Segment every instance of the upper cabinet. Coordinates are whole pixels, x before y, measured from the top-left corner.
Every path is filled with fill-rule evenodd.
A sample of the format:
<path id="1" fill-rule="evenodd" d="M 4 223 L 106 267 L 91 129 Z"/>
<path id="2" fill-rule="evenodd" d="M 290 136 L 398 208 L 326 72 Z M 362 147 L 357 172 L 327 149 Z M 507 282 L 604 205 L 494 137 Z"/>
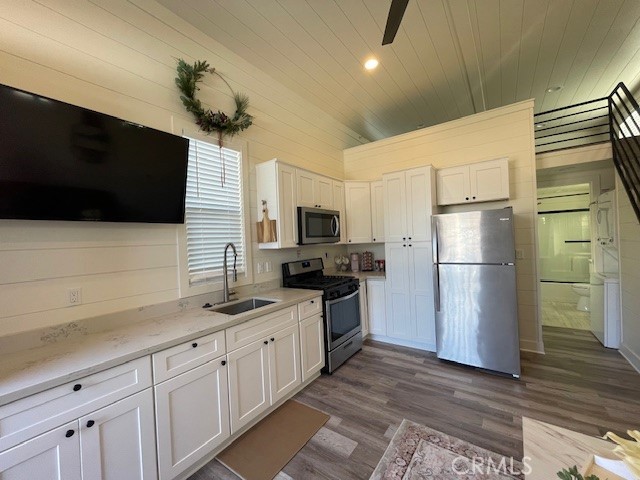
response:
<path id="1" fill-rule="evenodd" d="M 509 167 L 507 158 L 495 160 L 441 169 L 437 170 L 437 205 L 447 205 L 509 199 Z"/>
<path id="2" fill-rule="evenodd" d="M 435 177 L 434 170 L 431 166 L 427 166 L 383 175 L 384 234 L 386 242 L 401 242 L 406 240 L 421 241 L 431 241 L 431 217 L 435 200 Z"/>
<path id="3" fill-rule="evenodd" d="M 276 230 L 277 242 L 260 243 L 259 247 L 264 249 L 291 248 L 297 247 L 297 224 L 296 220 L 297 210 L 296 168 L 275 159 L 256 165 L 257 198 L 258 204 L 258 220 L 262 220 L 263 200 L 267 202 L 268 213 L 271 220 L 276 220 Z"/>
<path id="4" fill-rule="evenodd" d="M 344 182 L 345 192 L 347 239 L 347 243 L 371 243 L 372 239 L 371 196 L 370 182 Z"/>
<path id="5" fill-rule="evenodd" d="M 384 230 L 384 210 L 383 187 L 383 181 L 377 181 L 375 182 L 371 182 L 370 186 L 371 192 L 371 217 L 372 243 L 384 243 L 385 239 Z"/>
<path id="6" fill-rule="evenodd" d="M 327 177 L 296 168 L 297 194 L 298 206 L 327 209 L 334 209 L 334 201 L 333 180 Z"/>

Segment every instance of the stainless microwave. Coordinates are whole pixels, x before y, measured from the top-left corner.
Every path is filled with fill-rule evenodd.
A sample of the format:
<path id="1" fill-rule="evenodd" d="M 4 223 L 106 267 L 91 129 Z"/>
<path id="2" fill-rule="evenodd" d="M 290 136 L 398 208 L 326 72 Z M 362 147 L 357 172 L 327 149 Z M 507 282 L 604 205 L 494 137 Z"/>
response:
<path id="1" fill-rule="evenodd" d="M 303 245 L 310 244 L 335 243 L 340 240 L 340 213 L 337 211 L 314 208 L 302 207 L 298 207 L 298 244 Z"/>

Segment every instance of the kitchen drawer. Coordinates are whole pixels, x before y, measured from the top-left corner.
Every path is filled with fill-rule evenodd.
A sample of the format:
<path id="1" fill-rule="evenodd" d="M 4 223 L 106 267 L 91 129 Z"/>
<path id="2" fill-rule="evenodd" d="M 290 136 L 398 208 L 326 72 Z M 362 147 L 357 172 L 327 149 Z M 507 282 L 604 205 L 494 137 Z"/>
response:
<path id="1" fill-rule="evenodd" d="M 263 338 L 291 325 L 295 325 L 298 321 L 297 306 L 293 306 L 288 308 L 280 310 L 226 329 L 226 338 L 227 348 L 229 352 Z"/>
<path id="2" fill-rule="evenodd" d="M 300 321 L 304 319 L 315 315 L 322 312 L 322 298 L 320 296 L 302 303 L 298 304 L 298 308 L 299 318 Z"/>
<path id="3" fill-rule="evenodd" d="M 109 369 L 10 403 L 0 407 L 0 451 L 4 450 L 82 416 L 151 386 L 152 381 L 150 357 L 146 356 Z"/>
<path id="4" fill-rule="evenodd" d="M 154 384 L 157 384 L 182 373 L 204 364 L 226 353 L 225 342 L 225 335 L 224 330 L 193 340 L 159 352 L 152 355 L 152 359 L 154 379 Z"/>

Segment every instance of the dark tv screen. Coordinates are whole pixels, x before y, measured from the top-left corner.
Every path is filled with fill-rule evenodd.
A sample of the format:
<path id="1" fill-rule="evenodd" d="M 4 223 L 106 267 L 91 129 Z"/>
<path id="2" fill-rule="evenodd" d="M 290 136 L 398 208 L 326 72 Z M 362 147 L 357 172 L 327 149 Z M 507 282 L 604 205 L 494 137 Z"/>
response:
<path id="1" fill-rule="evenodd" d="M 13 219 L 162 223 L 183 223 L 188 147 L 187 139 L 83 108 L 5 86 L 0 84 L 0 219 Z"/>

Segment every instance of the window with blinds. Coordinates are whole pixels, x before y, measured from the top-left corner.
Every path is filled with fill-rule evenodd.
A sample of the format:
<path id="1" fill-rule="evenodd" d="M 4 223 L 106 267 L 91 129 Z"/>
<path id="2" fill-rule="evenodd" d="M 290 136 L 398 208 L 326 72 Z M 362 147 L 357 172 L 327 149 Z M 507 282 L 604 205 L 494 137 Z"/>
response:
<path id="1" fill-rule="evenodd" d="M 243 217 L 242 174 L 242 152 L 190 138 L 185 210 L 185 219 L 189 284 L 193 285 L 221 279 L 225 245 L 230 242 L 234 244 L 238 254 L 236 266 L 239 273 L 245 271 L 245 237 Z M 233 264 L 233 250 L 228 250 L 228 265 L 230 269 Z"/>

